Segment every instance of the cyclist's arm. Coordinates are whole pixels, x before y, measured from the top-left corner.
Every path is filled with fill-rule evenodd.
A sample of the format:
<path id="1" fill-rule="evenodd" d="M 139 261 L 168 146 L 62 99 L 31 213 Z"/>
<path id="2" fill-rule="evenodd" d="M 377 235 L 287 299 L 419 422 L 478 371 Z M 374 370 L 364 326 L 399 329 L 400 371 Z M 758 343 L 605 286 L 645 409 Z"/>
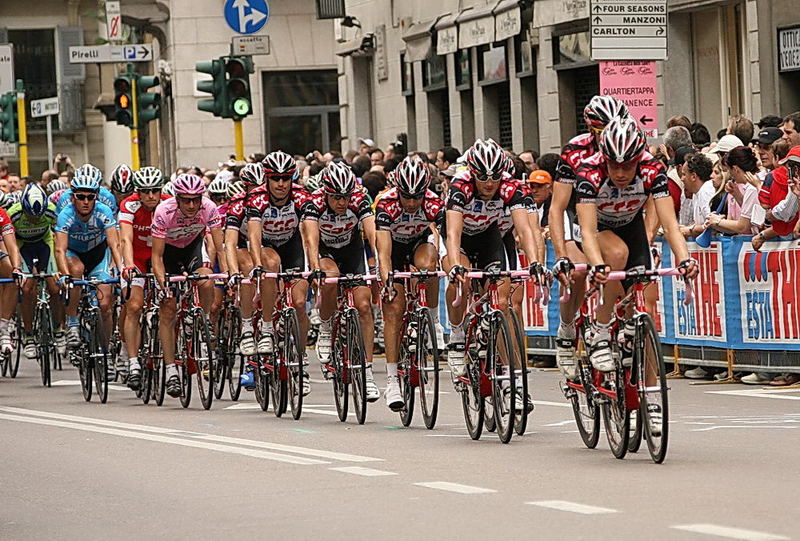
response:
<path id="1" fill-rule="evenodd" d="M 392 269 L 391 257 L 392 251 L 392 239 L 390 231 L 380 230 L 376 232 L 377 238 L 377 252 L 382 281 L 385 283 L 388 279 L 389 272 L 397 269 Z"/>
<path id="2" fill-rule="evenodd" d="M 55 234 L 55 251 L 56 261 L 59 273 L 65 276 L 69 276 L 69 268 L 66 254 L 68 246 L 68 233 L 57 231 Z"/>
<path id="3" fill-rule="evenodd" d="M 685 240 L 680 231 L 674 209 L 673 200 L 669 197 L 662 197 L 654 200 L 655 209 L 662 226 L 665 231 L 665 236 L 672 250 L 676 257 L 676 261 L 681 262 L 687 260 L 689 256 L 687 245 Z"/>
<path id="4" fill-rule="evenodd" d="M 5 245 L 5 250 L 8 254 L 13 268 L 21 268 L 21 261 L 19 249 L 16 239 L 16 236 L 12 227 L 9 232 L 3 234 L 3 241 Z"/>
<path id="5" fill-rule="evenodd" d="M 551 240 L 553 244 L 556 259 L 564 257 L 567 257 L 564 226 L 564 212 L 566 211 L 573 189 L 572 185 L 554 181 L 548 219 Z"/>
<path id="6" fill-rule="evenodd" d="M 165 246 L 165 239 L 152 236 L 152 249 L 151 258 L 152 270 L 158 284 L 166 289 L 166 275 L 163 257 Z"/>
<path id="7" fill-rule="evenodd" d="M 648 243 L 649 244 L 653 242 L 659 227 L 660 221 L 654 204 L 654 200 L 651 194 L 647 199 L 644 210 L 645 214 L 645 227 Z"/>
<path id="8" fill-rule="evenodd" d="M 255 220 L 251 218 L 247 223 L 248 239 L 249 248 L 254 266 L 259 267 L 262 265 L 261 256 L 261 240 L 262 222 L 259 220 Z"/>
<path id="9" fill-rule="evenodd" d="M 108 245 L 111 251 L 113 261 L 119 272 L 123 269 L 122 258 L 120 248 L 120 244 L 119 233 L 116 228 L 115 224 L 105 230 Z"/>
<path id="10" fill-rule="evenodd" d="M 210 230 L 210 234 L 213 246 L 216 250 L 216 254 L 225 254 L 223 243 L 224 237 L 223 231 L 221 227 L 212 227 Z M 227 263 L 225 257 L 219 257 L 218 262 L 220 269 L 222 273 L 227 273 Z"/>
<path id="11" fill-rule="evenodd" d="M 229 271 L 230 274 L 235 274 L 239 273 L 238 257 L 237 256 L 239 229 L 226 229 L 224 233 L 225 247 L 225 253 Z"/>
<path id="12" fill-rule="evenodd" d="M 524 208 L 519 208 L 511 211 L 511 217 L 516 231 L 519 237 L 520 244 L 530 264 L 539 261 L 539 256 L 538 243 L 534 237 L 534 233 L 531 228 L 531 224 L 528 218 L 528 211 Z M 537 224 L 537 234 L 540 234 Z"/>
<path id="13" fill-rule="evenodd" d="M 447 257 L 452 266 L 459 264 L 459 257 L 461 249 L 461 237 L 463 229 L 463 213 L 453 210 L 446 210 L 446 224 L 447 236 L 446 241 Z"/>
<path id="14" fill-rule="evenodd" d="M 319 263 L 319 239 L 320 241 L 319 225 L 317 221 L 306 219 L 302 223 L 306 233 L 307 242 L 308 262 L 311 270 L 317 270 L 320 268 Z"/>
<path id="15" fill-rule="evenodd" d="M 601 265 L 605 263 L 604 262 L 597 235 L 597 213 L 596 204 L 592 203 L 577 203 L 576 210 L 579 224 L 581 229 L 583 250 L 591 266 Z"/>
<path id="16" fill-rule="evenodd" d="M 120 222 L 120 238 L 122 249 L 123 262 L 125 267 L 135 267 L 133 253 L 132 241 L 134 233 L 132 224 L 125 222 Z M 143 272 L 147 269 L 137 269 L 141 272 Z"/>
<path id="17" fill-rule="evenodd" d="M 362 218 L 362 226 L 364 234 L 368 242 L 371 247 L 374 255 L 378 253 L 376 239 L 376 228 L 375 219 L 374 215 L 370 215 Z"/>

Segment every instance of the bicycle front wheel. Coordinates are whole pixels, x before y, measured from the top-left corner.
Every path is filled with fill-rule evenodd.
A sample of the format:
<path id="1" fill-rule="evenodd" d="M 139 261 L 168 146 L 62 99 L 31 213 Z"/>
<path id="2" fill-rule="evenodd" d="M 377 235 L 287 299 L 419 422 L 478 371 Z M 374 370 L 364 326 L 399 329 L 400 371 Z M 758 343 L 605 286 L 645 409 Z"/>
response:
<path id="1" fill-rule="evenodd" d="M 284 340 L 283 344 L 284 358 L 288 373 L 289 399 L 293 419 L 298 420 L 302 412 L 305 371 L 304 362 L 304 357 L 301 345 L 299 325 L 296 311 L 293 309 L 284 314 Z"/>
<path id="2" fill-rule="evenodd" d="M 230 343 L 231 329 L 231 320 L 234 307 L 226 302 L 220 312 L 216 322 L 217 328 L 217 349 L 216 347 L 217 361 L 215 364 L 214 383 L 214 395 L 217 400 L 221 399 L 226 385 L 229 361 L 232 353 L 228 348 Z"/>
<path id="3" fill-rule="evenodd" d="M 13 325 L 15 334 L 14 339 L 16 351 L 8 355 L 7 359 L 7 363 L 9 370 L 9 374 L 12 379 L 17 377 L 22 351 L 22 338 L 24 335 L 24 331 L 22 325 L 21 316 L 18 308 L 15 313 Z"/>
<path id="4" fill-rule="evenodd" d="M 582 390 L 569 389 L 568 393 L 579 434 L 586 447 L 593 450 L 599 442 L 600 426 L 600 408 L 591 395 L 592 383 L 592 372 L 588 357 L 588 350 L 584 341 L 582 329 L 577 331 L 576 360 Z"/>
<path id="5" fill-rule="evenodd" d="M 351 374 L 348 366 L 344 359 L 345 354 L 343 342 L 338 340 L 333 342 L 331 362 L 333 368 L 332 375 L 335 403 L 339 420 L 342 422 L 346 421 L 348 412 L 349 386 Z M 338 336 L 338 332 L 333 335 Z"/>
<path id="6" fill-rule="evenodd" d="M 619 365 L 616 370 L 607 374 L 605 382 L 615 393 L 616 398 L 605 401 L 602 407 L 604 423 L 607 439 L 613 455 L 620 460 L 627 455 L 630 433 L 630 412 L 627 408 L 625 392 L 626 378 L 625 371 Z"/>
<path id="7" fill-rule="evenodd" d="M 91 358 L 89 352 L 83 349 L 72 351 L 69 355 L 78 357 L 78 367 L 82 391 L 85 402 L 90 402 L 93 393 L 92 370 Z"/>
<path id="8" fill-rule="evenodd" d="M 668 390 L 666 378 L 666 369 L 660 342 L 653 320 L 648 314 L 640 314 L 637 318 L 635 349 L 635 366 L 638 371 L 638 385 L 640 404 L 638 415 L 641 419 L 644 434 L 651 457 L 655 463 L 662 463 L 666 457 L 669 432 L 669 411 Z"/>
<path id="9" fill-rule="evenodd" d="M 437 420 L 439 401 L 439 367 L 440 357 L 438 348 L 444 345 L 437 343 L 433 319 L 429 308 L 424 308 L 423 313 L 419 320 L 416 362 L 416 368 L 419 391 L 420 402 L 423 418 L 426 428 L 433 429 Z"/>
<path id="10" fill-rule="evenodd" d="M 38 352 L 42 384 L 47 387 L 51 387 L 51 375 L 50 370 L 51 354 L 51 348 L 54 348 L 52 326 L 49 311 L 46 305 L 37 304 L 34 320 L 34 324 L 38 331 Z"/>
<path id="11" fill-rule="evenodd" d="M 263 358 L 259 357 L 257 362 L 257 366 L 252 369 L 256 371 L 256 384 L 255 393 L 257 401 L 261 407 L 262 411 L 267 411 L 269 406 L 270 382 L 271 375 L 268 369 L 262 364 L 266 362 Z"/>
<path id="12" fill-rule="evenodd" d="M 519 363 L 514 371 L 517 387 L 517 393 L 522 397 L 523 407 L 521 410 L 517 409 L 515 420 L 515 430 L 518 435 L 524 435 L 527 428 L 528 417 L 529 413 L 527 407 L 529 400 L 529 391 L 526 340 L 520 314 L 517 314 L 516 310 L 512 309 L 510 311 L 512 324 L 515 337 L 515 346 L 517 347 Z"/>
<path id="13" fill-rule="evenodd" d="M 191 356 L 197 367 L 196 377 L 198 392 L 203 407 L 206 411 L 212 406 L 214 395 L 214 387 L 215 365 L 211 342 L 211 337 L 208 320 L 201 308 L 196 308 L 193 312 L 192 338 L 190 346 L 191 350 Z"/>
<path id="14" fill-rule="evenodd" d="M 468 383 L 461 383 L 462 387 L 461 392 L 462 406 L 469 435 L 474 440 L 480 439 L 483 430 L 485 413 L 484 404 L 484 400 L 481 394 L 480 383 L 480 375 L 479 362 L 467 363 L 467 375 Z M 469 356 L 469 351 L 464 353 Z"/>
<path id="15" fill-rule="evenodd" d="M 515 346 L 512 340 L 507 320 L 501 312 L 494 312 L 493 331 L 490 335 L 489 348 L 487 352 L 487 366 L 491 373 L 493 407 L 497 433 L 502 443 L 508 443 L 514 434 L 515 415 L 518 408 L 524 408 L 524 403 L 520 404 L 516 391 L 514 368 L 518 363 Z"/>
<path id="16" fill-rule="evenodd" d="M 226 342 L 225 346 L 227 367 L 226 372 L 230 397 L 232 401 L 238 401 L 241 391 L 241 375 L 244 371 L 245 363 L 245 357 L 241 353 L 239 349 L 239 340 L 241 335 L 242 319 L 241 313 L 239 309 L 234 307 L 228 317 Z"/>
<path id="17" fill-rule="evenodd" d="M 366 393 L 366 379 L 367 361 L 358 313 L 355 309 L 350 309 L 347 318 L 347 358 L 349 362 L 349 368 L 351 379 L 353 399 L 353 405 L 358 424 L 364 424 L 366 417 L 367 402 Z"/>
<path id="18" fill-rule="evenodd" d="M 95 318 L 94 325 L 91 327 L 92 331 L 90 335 L 89 348 L 89 353 L 93 359 L 92 363 L 94 370 L 94 375 L 96 391 L 101 403 L 106 403 L 108 396 L 108 365 L 109 357 L 107 348 L 105 342 L 105 333 L 102 319 L 98 314 Z"/>
<path id="19" fill-rule="evenodd" d="M 406 332 L 401 339 L 398 356 L 397 370 L 401 394 L 403 398 L 403 407 L 399 412 L 403 426 L 409 427 L 413 417 L 414 407 L 415 389 L 413 384 L 413 380 L 416 375 L 416 367 L 413 365 L 416 352 L 410 352 L 408 348 L 408 335 Z"/>

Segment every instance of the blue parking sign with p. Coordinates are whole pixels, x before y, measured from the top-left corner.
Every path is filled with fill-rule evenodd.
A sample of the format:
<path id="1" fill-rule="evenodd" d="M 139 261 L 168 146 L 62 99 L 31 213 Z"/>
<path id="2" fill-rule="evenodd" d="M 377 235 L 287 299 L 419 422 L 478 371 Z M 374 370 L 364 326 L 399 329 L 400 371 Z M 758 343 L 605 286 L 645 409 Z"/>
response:
<path id="1" fill-rule="evenodd" d="M 269 18 L 269 7 L 266 0 L 226 0 L 224 8 L 224 16 L 228 26 L 236 32 L 242 34 L 252 34 L 257 32 L 265 26 Z"/>

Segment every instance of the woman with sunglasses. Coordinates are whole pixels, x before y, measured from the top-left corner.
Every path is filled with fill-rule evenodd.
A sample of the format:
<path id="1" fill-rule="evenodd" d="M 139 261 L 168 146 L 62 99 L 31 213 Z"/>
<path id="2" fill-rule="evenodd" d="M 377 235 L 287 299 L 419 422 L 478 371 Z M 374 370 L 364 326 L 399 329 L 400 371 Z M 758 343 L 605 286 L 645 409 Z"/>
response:
<path id="1" fill-rule="evenodd" d="M 166 200 L 155 209 L 151 228 L 152 248 L 152 266 L 154 275 L 163 295 L 160 305 L 159 332 L 162 344 L 167 379 L 166 392 L 172 397 L 180 397 L 181 387 L 175 363 L 175 320 L 177 308 L 176 299 L 170 295 L 168 276 L 185 273 L 211 274 L 211 260 L 205 245 L 206 237 L 210 234 L 217 254 L 223 254 L 222 219 L 215 204 L 205 196 L 205 184 L 199 176 L 187 173 L 178 176 L 173 183 L 175 197 Z M 200 304 L 206 313 L 210 312 L 213 299 L 213 281 L 205 280 L 199 283 Z M 223 273 L 228 268 L 223 266 Z"/>
<path id="2" fill-rule="evenodd" d="M 313 193 L 304 208 L 302 223 L 307 236 L 308 262 L 311 270 L 324 270 L 329 277 L 341 274 L 363 274 L 367 271 L 364 236 L 373 252 L 377 254 L 375 236 L 375 217 L 367 195 L 357 189 L 355 175 L 347 164 L 332 162 L 322 172 L 322 188 Z M 332 317 L 336 308 L 337 284 L 325 284 L 321 286 L 320 331 L 317 346 L 317 352 L 321 363 L 329 363 L 332 344 Z M 360 286 L 355 289 L 354 295 L 365 344 L 372 344 L 374 340 L 374 330 L 370 287 Z M 375 383 L 371 366 L 373 354 L 372 348 L 367 347 L 367 401 L 372 402 L 379 400 L 380 394 Z"/>
<path id="3" fill-rule="evenodd" d="M 98 199 L 102 177 L 99 169 L 92 166 L 83 166 L 76 171 L 69 190 L 65 193 L 70 202 L 59 212 L 55 232 L 55 252 L 61 286 L 67 281 L 85 278 L 112 279 L 112 257 L 114 269 L 122 269 L 122 259 L 119 247 L 119 238 L 114 211 Z M 66 309 L 68 330 L 67 345 L 72 348 L 80 347 L 80 338 L 78 326 L 77 305 L 79 298 L 79 288 L 71 288 Z M 114 293 L 111 285 L 98 286 L 98 296 L 105 329 L 111 329 L 111 311 L 114 301 Z"/>
<path id="4" fill-rule="evenodd" d="M 141 331 L 139 327 L 141 312 L 144 300 L 144 277 L 133 277 L 137 273 L 145 273 L 151 271 L 151 229 L 154 211 L 160 202 L 170 198 L 161 191 L 164 180 L 162 172 L 154 167 L 145 167 L 133 173 L 132 182 L 135 192 L 121 202 L 119 215 L 120 233 L 124 266 L 122 276 L 131 289 L 130 295 L 125 304 L 126 310 L 123 332 L 129 355 L 128 362 L 128 387 L 134 390 L 138 389 L 141 381 L 141 368 L 137 356 Z"/>
<path id="5" fill-rule="evenodd" d="M 444 221 L 444 202 L 429 189 L 431 175 L 426 165 L 418 157 L 406 157 L 394 172 L 394 186 L 382 195 L 375 208 L 378 252 L 382 282 L 387 283 L 389 271 L 405 271 L 412 266 L 419 270 L 436 271 L 438 261 L 438 234 L 432 226 L 438 228 Z M 385 395 L 387 406 L 394 411 L 400 411 L 404 406 L 397 370 L 400 325 L 405 309 L 405 297 L 402 281 L 395 281 L 394 288 L 397 293 L 391 300 L 385 298 L 382 303 L 388 380 Z M 436 277 L 428 281 L 428 298 L 437 333 L 441 328 L 438 318 L 438 302 L 439 282 Z M 439 345 L 444 343 L 443 335 L 437 337 Z"/>

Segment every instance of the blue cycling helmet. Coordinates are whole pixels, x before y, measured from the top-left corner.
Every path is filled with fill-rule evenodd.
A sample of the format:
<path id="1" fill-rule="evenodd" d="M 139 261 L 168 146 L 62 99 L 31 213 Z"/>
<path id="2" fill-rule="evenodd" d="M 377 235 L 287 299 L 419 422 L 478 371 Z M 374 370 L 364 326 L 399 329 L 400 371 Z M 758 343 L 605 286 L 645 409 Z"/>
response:
<path id="1" fill-rule="evenodd" d="M 21 204 L 24 212 L 31 216 L 40 217 L 46 212 L 48 204 L 48 198 L 44 190 L 37 183 L 29 183 L 25 188 L 22 194 Z"/>
<path id="2" fill-rule="evenodd" d="M 75 170 L 73 178 L 71 182 L 71 189 L 75 191 L 81 190 L 98 192 L 102 181 L 102 172 L 96 167 L 90 164 L 85 164 Z"/>

